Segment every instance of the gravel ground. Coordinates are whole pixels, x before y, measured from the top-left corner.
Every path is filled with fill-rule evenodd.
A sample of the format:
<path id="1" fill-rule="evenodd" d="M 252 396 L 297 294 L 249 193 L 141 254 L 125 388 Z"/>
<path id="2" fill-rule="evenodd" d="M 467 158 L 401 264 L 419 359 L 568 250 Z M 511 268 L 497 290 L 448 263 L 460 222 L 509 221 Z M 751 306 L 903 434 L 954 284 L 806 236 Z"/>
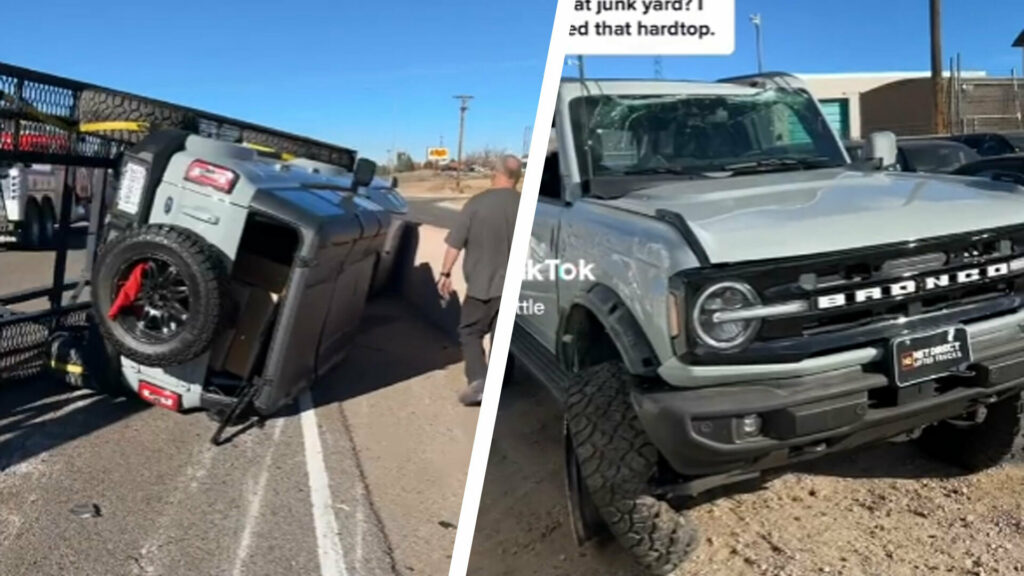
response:
<path id="1" fill-rule="evenodd" d="M 679 576 L 796 575 L 818 574 L 895 576 L 932 574 L 989 575 L 1024 574 L 1024 462 L 1019 441 L 1013 457 L 999 467 L 970 477 L 925 457 L 910 443 L 888 443 L 833 456 L 795 468 L 769 482 L 732 491 L 693 508 L 692 516 L 700 527 L 701 545 L 691 561 L 678 571 Z M 550 575 L 629 576 L 642 574 L 615 541 L 602 541 L 579 548 L 573 543 L 564 503 L 561 451 L 561 419 L 557 405 L 539 385 L 522 377 L 504 386 L 469 570 L 473 576 Z"/>

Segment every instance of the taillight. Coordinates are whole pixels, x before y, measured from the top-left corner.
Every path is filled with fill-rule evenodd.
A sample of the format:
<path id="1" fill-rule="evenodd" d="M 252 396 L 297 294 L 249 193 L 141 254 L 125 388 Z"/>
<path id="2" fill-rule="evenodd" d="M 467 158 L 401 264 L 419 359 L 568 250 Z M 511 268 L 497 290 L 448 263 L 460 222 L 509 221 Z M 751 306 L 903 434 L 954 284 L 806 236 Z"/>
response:
<path id="1" fill-rule="evenodd" d="M 220 192 L 229 194 L 237 180 L 238 176 L 233 170 L 198 160 L 189 163 L 184 180 L 197 184 L 210 187 Z"/>
<path id="2" fill-rule="evenodd" d="M 178 411 L 180 406 L 180 395 L 163 389 L 147 382 L 140 382 L 138 393 L 141 398 L 146 401 L 159 407 L 174 411 Z"/>

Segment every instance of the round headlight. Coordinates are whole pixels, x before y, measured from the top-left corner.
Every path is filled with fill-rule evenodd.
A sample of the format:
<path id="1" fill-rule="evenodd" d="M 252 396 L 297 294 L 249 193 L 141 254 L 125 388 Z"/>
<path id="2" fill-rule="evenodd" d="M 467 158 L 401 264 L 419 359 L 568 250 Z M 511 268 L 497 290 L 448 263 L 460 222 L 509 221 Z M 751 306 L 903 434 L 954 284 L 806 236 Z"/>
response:
<path id="1" fill-rule="evenodd" d="M 715 316 L 718 312 L 733 311 L 760 305 L 760 300 L 756 292 L 747 284 L 731 281 L 718 283 L 707 288 L 697 298 L 693 311 L 693 325 L 697 336 L 701 343 L 719 350 L 730 350 L 745 345 L 756 333 L 760 326 L 760 320 L 716 321 Z"/>

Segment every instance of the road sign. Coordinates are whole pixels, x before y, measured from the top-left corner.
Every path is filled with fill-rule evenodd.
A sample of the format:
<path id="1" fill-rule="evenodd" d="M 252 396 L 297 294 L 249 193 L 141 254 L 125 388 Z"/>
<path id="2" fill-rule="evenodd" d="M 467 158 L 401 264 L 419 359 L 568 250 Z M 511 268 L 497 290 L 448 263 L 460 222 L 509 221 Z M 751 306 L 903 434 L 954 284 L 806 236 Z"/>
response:
<path id="1" fill-rule="evenodd" d="M 449 160 L 449 150 L 445 147 L 433 147 L 427 149 L 427 157 L 428 161 L 439 162 L 445 162 Z"/>

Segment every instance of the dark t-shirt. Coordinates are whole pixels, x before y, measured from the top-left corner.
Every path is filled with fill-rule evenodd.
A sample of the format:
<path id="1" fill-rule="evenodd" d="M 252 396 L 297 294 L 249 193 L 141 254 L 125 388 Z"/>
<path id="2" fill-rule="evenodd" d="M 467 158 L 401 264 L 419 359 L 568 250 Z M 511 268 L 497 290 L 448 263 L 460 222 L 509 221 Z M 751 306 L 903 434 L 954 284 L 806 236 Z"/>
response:
<path id="1" fill-rule="evenodd" d="M 457 222 L 447 235 L 446 242 L 451 247 L 464 250 L 463 272 L 467 282 L 467 295 L 479 299 L 489 299 L 499 297 L 502 293 L 518 208 L 519 194 L 515 189 L 501 188 L 484 191 L 467 201 L 460 213 Z"/>

